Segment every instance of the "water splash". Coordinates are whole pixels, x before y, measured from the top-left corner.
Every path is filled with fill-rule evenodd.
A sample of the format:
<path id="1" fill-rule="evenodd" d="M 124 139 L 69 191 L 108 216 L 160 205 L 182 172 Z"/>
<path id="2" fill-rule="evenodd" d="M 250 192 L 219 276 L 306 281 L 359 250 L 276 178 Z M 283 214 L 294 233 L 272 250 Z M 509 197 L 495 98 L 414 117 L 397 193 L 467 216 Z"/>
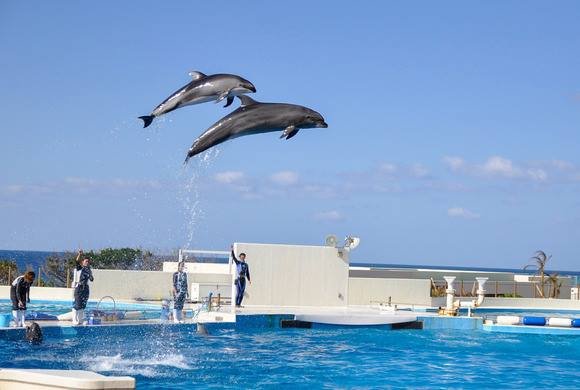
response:
<path id="1" fill-rule="evenodd" d="M 200 189 L 207 170 L 219 155 L 219 149 L 214 148 L 207 151 L 197 158 L 189 161 L 182 171 L 179 180 L 182 186 L 180 189 L 180 197 L 182 201 L 186 235 L 185 239 L 184 248 L 192 248 L 196 234 L 198 233 L 200 225 L 205 215 L 201 202 Z"/>
<path id="2" fill-rule="evenodd" d="M 175 368 L 183 370 L 187 370 L 191 368 L 187 363 L 185 356 L 178 354 L 167 354 L 163 353 L 151 355 L 147 360 L 140 357 L 132 357 L 124 356 L 120 353 L 112 356 L 99 356 L 87 357 L 85 360 L 87 368 L 92 371 L 103 372 L 119 372 L 125 375 L 140 375 L 148 377 L 154 377 L 162 375 L 158 368 L 166 367 Z"/>

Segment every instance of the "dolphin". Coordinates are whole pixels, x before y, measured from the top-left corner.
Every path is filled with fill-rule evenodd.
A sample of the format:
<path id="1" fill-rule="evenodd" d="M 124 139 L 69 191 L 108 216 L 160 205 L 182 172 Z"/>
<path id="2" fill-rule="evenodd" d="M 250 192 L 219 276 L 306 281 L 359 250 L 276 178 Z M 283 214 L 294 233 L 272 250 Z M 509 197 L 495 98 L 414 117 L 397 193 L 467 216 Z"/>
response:
<path id="1" fill-rule="evenodd" d="M 40 327 L 37 322 L 32 322 L 31 325 L 30 325 L 26 327 L 25 338 L 29 343 L 34 344 L 39 344 L 43 341 L 43 336 L 42 331 Z"/>
<path id="2" fill-rule="evenodd" d="M 258 102 L 247 96 L 238 96 L 241 102 L 240 107 L 214 124 L 196 139 L 187 153 L 185 164 L 192 157 L 206 150 L 227 140 L 247 135 L 278 131 L 283 131 L 281 138 L 289 139 L 295 136 L 300 129 L 311 128 L 327 128 L 328 126 L 321 114 L 309 108 L 297 105 L 281 103 L 264 103 Z"/>
<path id="3" fill-rule="evenodd" d="M 256 89 L 251 82 L 239 76 L 230 74 L 221 74 L 207 75 L 198 71 L 193 71 L 189 73 L 193 80 L 172 94 L 154 109 L 150 115 L 138 117 L 144 121 L 144 128 L 149 126 L 155 118 L 162 115 L 184 106 L 197 104 L 215 100 L 217 102 L 227 99 L 226 103 L 224 107 L 228 107 L 234 101 L 234 96 L 238 96 L 247 93 L 256 92 Z"/>

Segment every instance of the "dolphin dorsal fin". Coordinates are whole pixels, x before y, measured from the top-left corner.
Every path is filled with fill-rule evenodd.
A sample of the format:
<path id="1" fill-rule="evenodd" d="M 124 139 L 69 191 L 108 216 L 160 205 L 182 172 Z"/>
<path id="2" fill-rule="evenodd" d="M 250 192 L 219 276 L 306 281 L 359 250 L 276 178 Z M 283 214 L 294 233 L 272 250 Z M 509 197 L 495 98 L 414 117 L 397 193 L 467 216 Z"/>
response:
<path id="1" fill-rule="evenodd" d="M 258 102 L 246 95 L 238 95 L 240 96 L 236 96 L 240 99 L 242 108 L 243 107 L 253 105 L 258 103 Z"/>
<path id="2" fill-rule="evenodd" d="M 207 76 L 203 73 L 198 71 L 192 71 L 188 73 L 192 78 L 194 81 L 199 79 L 202 78 L 206 77 Z"/>

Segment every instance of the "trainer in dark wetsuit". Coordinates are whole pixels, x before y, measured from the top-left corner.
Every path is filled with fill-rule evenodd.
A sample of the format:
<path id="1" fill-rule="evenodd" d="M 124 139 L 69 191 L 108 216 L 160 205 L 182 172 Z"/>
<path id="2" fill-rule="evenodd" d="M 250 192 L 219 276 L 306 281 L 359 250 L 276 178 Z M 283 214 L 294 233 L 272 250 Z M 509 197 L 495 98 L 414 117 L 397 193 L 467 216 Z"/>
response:
<path id="1" fill-rule="evenodd" d="M 184 261 L 178 263 L 178 271 L 173 274 L 173 285 L 174 307 L 173 311 L 174 317 L 174 322 L 177 323 L 182 322 L 182 314 L 185 301 L 188 295 L 188 287 L 187 274 L 184 270 Z"/>
<path id="2" fill-rule="evenodd" d="M 34 281 L 35 277 L 35 273 L 32 271 L 28 271 L 23 275 L 19 276 L 12 282 L 10 290 L 10 296 L 12 303 L 12 311 L 14 322 L 17 327 L 25 327 L 26 304 L 30 302 L 30 287 Z"/>
<path id="3" fill-rule="evenodd" d="M 90 292 L 89 289 L 89 281 L 94 281 L 91 269 L 89 265 L 90 260 L 86 258 L 79 262 L 79 261 L 84 252 L 79 251 L 77 258 L 77 264 L 75 269 L 74 282 L 74 293 L 73 316 L 73 324 L 77 325 L 82 323 L 84 318 L 84 313 L 89 297 Z"/>
<path id="4" fill-rule="evenodd" d="M 236 294 L 236 307 L 241 307 L 244 295 L 246 284 L 246 278 L 251 285 L 251 282 L 248 264 L 245 262 L 246 254 L 242 252 L 239 256 L 239 260 L 236 258 L 232 244 L 231 253 L 232 258 L 236 265 L 236 279 L 235 281 L 237 293 Z"/>

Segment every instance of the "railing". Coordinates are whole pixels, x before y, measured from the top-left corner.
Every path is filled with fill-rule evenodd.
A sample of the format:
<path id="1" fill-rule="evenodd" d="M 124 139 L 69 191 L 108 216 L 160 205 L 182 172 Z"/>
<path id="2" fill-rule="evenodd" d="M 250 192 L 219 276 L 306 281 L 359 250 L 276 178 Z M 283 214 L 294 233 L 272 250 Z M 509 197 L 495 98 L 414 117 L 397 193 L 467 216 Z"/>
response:
<path id="1" fill-rule="evenodd" d="M 71 278 L 73 270 L 72 268 L 66 268 L 66 274 L 59 277 L 52 277 L 45 272 L 41 266 L 35 272 L 36 278 L 35 276 L 34 286 L 38 287 L 61 287 L 70 288 L 72 280 Z M 0 286 L 9 286 L 17 276 L 25 272 L 14 272 L 11 268 L 7 268 L 4 272 L 0 273 Z M 60 280 L 61 277 L 66 280 Z"/>
<path id="2" fill-rule="evenodd" d="M 548 282 L 544 283 L 543 288 L 541 283 L 537 281 L 528 282 L 506 281 L 488 281 L 485 287 L 487 297 L 522 298 L 553 298 L 570 299 L 571 289 L 574 285 L 554 285 Z M 473 280 L 457 280 L 454 285 L 457 297 L 476 297 L 477 282 Z M 447 286 L 445 280 L 432 280 L 431 287 L 431 297 L 442 297 L 446 295 L 445 291 Z M 580 283 L 576 287 L 580 287 Z"/>

